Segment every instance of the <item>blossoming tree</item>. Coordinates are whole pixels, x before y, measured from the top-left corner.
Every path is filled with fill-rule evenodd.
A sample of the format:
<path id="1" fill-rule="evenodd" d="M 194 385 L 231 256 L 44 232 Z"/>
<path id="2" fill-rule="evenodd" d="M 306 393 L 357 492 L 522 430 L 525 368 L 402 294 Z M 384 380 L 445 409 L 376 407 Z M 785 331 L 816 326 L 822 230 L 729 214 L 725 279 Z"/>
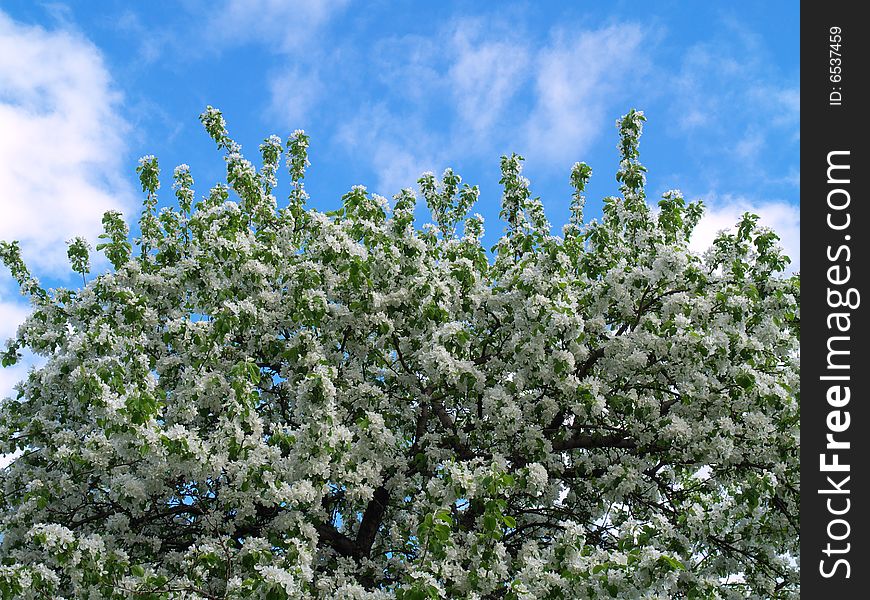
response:
<path id="1" fill-rule="evenodd" d="M 0 453 L 22 453 L 0 473 L 0 592 L 3 598 L 321 598 L 376 599 L 785 598 L 798 594 L 798 280 L 781 275 L 786 264 L 775 235 L 746 214 L 733 234 L 722 233 L 702 256 L 687 249 L 703 208 L 671 190 L 651 209 L 637 152 L 644 115 L 633 110 L 619 121 L 619 197 L 605 199 L 602 220 L 583 222 L 583 193 L 592 170 L 582 162 L 573 166 L 571 220 L 555 237 L 515 155 L 501 158 L 505 233 L 488 254 L 480 215 L 467 216 L 479 193 L 451 170 L 418 181 L 435 224 L 415 229 L 415 193 L 404 189 L 391 202 L 355 186 L 335 212 L 306 209 L 307 136 L 297 130 L 285 145 L 274 135 L 262 143 L 260 168 L 243 158 L 219 111 L 209 107 L 200 118 L 226 159 L 227 180 L 197 202 L 185 164 L 173 172 L 177 208 L 157 210 L 158 162 L 145 156 L 137 168 L 146 197 L 136 241 L 119 213 L 107 212 L 99 246 L 114 267 L 77 290 L 44 290 L 26 268 L 16 243 L 3 243 L 0 254 L 34 309 L 5 350 L 3 365 L 14 364 L 26 348 L 45 359 L 0 407 Z M 292 182 L 289 202 L 279 207 L 273 194 L 283 152 Z M 78 238 L 68 248 L 73 269 L 87 278 L 91 249 Z"/>

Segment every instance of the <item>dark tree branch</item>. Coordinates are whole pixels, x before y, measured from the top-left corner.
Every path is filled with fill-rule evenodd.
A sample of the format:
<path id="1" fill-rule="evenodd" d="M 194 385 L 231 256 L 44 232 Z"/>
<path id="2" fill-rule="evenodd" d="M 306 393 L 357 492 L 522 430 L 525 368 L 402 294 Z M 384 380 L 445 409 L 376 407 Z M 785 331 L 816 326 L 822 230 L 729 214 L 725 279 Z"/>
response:
<path id="1" fill-rule="evenodd" d="M 355 547 L 354 554 L 357 559 L 363 558 L 369 556 L 377 533 L 381 525 L 389 503 L 389 493 L 385 487 L 381 484 L 374 492 L 373 498 L 368 504 L 364 512 L 357 536 Z"/>
<path id="2" fill-rule="evenodd" d="M 553 442 L 553 447 L 554 451 L 561 451 L 575 449 L 619 448 L 632 449 L 638 448 L 635 440 L 624 436 L 615 434 L 609 435 L 602 435 L 580 434 L 579 433 L 566 440 L 557 440 Z"/>
<path id="3" fill-rule="evenodd" d="M 316 526 L 320 541 L 333 549 L 340 555 L 348 558 L 355 557 L 356 553 L 356 545 L 352 539 L 336 530 L 333 526 L 326 524 L 320 524 Z"/>

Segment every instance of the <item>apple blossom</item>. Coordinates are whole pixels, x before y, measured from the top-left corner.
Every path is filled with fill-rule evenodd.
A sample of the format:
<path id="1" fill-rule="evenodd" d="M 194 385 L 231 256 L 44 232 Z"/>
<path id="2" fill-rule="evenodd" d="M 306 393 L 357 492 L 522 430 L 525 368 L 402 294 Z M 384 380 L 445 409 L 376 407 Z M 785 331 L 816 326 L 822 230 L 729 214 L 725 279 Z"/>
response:
<path id="1" fill-rule="evenodd" d="M 227 180 L 196 202 L 190 169 L 184 164 L 173 172 L 178 209 L 157 210 L 160 175 L 157 158 L 146 156 L 137 168 L 146 198 L 136 241 L 118 213 L 106 212 L 100 245 L 115 269 L 88 279 L 81 289 L 44 289 L 28 269 L 15 242 L 0 245 L 0 255 L 34 308 L 4 352 L 3 365 L 16 363 L 25 348 L 45 359 L 0 407 L 0 453 L 24 452 L 0 473 L 0 595 L 4 598 L 329 598 L 370 599 L 790 598 L 799 596 L 798 278 L 781 276 L 787 262 L 771 232 L 749 215 L 699 256 L 687 244 L 703 208 L 668 190 L 654 211 L 648 204 L 638 149 L 644 116 L 635 110 L 619 120 L 619 196 L 605 199 L 602 219 L 584 222 L 584 191 L 592 170 L 581 162 L 571 170 L 571 220 L 554 236 L 516 154 L 501 158 L 505 232 L 490 253 L 482 244 L 483 218 L 468 215 L 480 193 L 451 170 L 419 179 L 435 225 L 414 228 L 415 193 L 403 189 L 391 204 L 358 185 L 346 194 L 340 209 L 326 213 L 305 207 L 308 136 L 297 130 L 286 144 L 273 135 L 260 146 L 261 168 L 244 158 L 219 111 L 210 106 L 200 119 L 226 159 Z M 69 246 L 73 267 L 84 278 L 90 267 L 88 244 L 79 238 Z M 286 204 L 273 197 L 282 153 L 293 185 Z"/>

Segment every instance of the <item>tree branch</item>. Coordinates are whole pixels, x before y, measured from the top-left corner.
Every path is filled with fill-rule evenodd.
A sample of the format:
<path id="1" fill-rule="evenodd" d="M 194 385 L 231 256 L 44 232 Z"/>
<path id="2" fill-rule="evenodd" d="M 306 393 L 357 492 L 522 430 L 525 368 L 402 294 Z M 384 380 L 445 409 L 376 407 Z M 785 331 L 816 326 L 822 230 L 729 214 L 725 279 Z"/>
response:
<path id="1" fill-rule="evenodd" d="M 368 504 L 364 512 L 359 529 L 354 549 L 354 555 L 357 560 L 369 556 L 376 537 L 389 503 L 389 493 L 385 487 L 381 485 L 374 492 L 373 498 Z"/>
<path id="2" fill-rule="evenodd" d="M 333 526 L 326 524 L 319 524 L 314 527 L 318 533 L 320 542 L 323 542 L 342 556 L 349 558 L 354 557 L 356 553 L 356 545 L 352 539 L 336 530 Z"/>
<path id="3" fill-rule="evenodd" d="M 554 451 L 561 451 L 575 449 L 619 448 L 630 449 L 635 449 L 639 446 L 636 441 L 632 439 L 619 434 L 601 435 L 595 435 L 578 433 L 566 440 L 558 440 L 553 442 L 553 447 Z"/>

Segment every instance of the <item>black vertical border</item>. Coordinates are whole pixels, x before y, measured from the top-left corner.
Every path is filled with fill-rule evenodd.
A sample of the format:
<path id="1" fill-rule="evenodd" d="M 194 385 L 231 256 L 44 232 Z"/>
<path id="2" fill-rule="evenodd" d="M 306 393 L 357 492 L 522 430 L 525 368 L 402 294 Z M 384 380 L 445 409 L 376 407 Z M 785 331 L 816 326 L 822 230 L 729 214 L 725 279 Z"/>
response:
<path id="1" fill-rule="evenodd" d="M 862 599 L 870 597 L 870 565 L 867 515 L 870 484 L 870 417 L 868 413 L 868 378 L 870 374 L 867 316 L 870 307 L 870 291 L 866 285 L 870 220 L 868 216 L 866 129 L 868 103 L 867 90 L 870 24 L 859 15 L 860 2 L 804 2 L 801 6 L 801 194 L 801 528 L 801 590 L 804 598 Z M 834 434 L 837 441 L 849 441 L 849 449 L 826 450 L 829 414 L 837 410 L 842 412 L 831 417 L 834 427 L 843 427 L 844 411 L 849 411 L 849 429 Z M 845 291 L 853 287 L 862 295 L 856 308 L 829 306 L 829 290 Z M 830 406 L 827 395 L 831 384 L 849 385 L 850 403 L 840 407 Z M 836 361 L 850 367 L 833 371 L 828 366 L 828 338 L 838 335 L 850 338 L 834 342 L 836 347 L 851 354 L 838 356 Z M 850 330 L 846 333 L 828 329 L 829 314 L 848 311 Z M 848 191 L 848 207 L 835 211 L 828 207 L 828 194 L 837 188 Z M 841 464 L 849 464 L 849 472 L 822 472 L 819 455 L 827 453 L 828 464 L 836 453 Z M 828 155 L 835 151 L 849 151 L 835 156 L 836 162 L 851 166 L 831 173 L 833 179 L 849 179 L 849 183 L 828 182 Z M 840 28 L 840 64 L 832 63 L 831 28 Z M 821 569 L 831 572 L 838 558 L 848 560 L 849 570 L 841 563 L 831 577 L 823 577 Z M 849 266 L 850 281 L 833 286 L 828 275 L 843 279 Z M 840 206 L 847 201 L 842 191 L 833 193 L 832 202 Z M 849 213 L 849 228 L 834 231 L 827 219 L 841 226 Z M 841 66 L 842 81 L 831 81 L 833 66 Z M 820 378 L 832 375 L 847 375 L 850 380 L 837 382 Z M 833 494 L 829 477 L 849 494 Z M 850 509 L 844 515 L 832 515 L 826 503 L 830 499 L 833 510 Z M 835 261 L 828 258 L 842 246 L 847 246 Z M 849 552 L 825 554 L 830 542 L 832 548 Z M 838 537 L 848 534 L 843 540 L 831 539 L 829 532 Z M 834 91 L 843 95 L 838 103 Z M 845 474 L 851 478 L 843 485 Z"/>

